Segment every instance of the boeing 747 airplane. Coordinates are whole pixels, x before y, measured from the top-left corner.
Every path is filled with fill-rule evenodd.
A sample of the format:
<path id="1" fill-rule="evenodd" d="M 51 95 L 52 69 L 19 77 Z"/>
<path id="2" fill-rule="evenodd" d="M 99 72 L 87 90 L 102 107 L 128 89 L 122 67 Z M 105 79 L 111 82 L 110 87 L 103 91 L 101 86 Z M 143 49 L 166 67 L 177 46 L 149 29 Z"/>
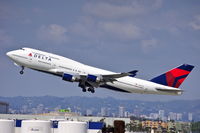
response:
<path id="1" fill-rule="evenodd" d="M 65 81 L 73 82 L 77 82 L 79 87 L 81 87 L 83 92 L 88 91 L 94 93 L 96 88 L 101 87 L 117 91 L 125 92 L 130 93 L 153 94 L 170 95 L 181 95 L 183 91 L 179 87 L 183 82 L 192 70 L 194 66 L 187 64 L 183 64 L 163 74 L 148 81 L 146 80 L 135 78 L 135 76 L 138 71 L 134 70 L 130 72 L 117 73 L 86 65 L 68 58 L 34 49 L 30 48 L 23 48 L 8 52 L 7 55 L 15 64 L 21 67 L 20 75 L 24 73 L 24 67 L 39 71 L 55 75 L 61 77 Z"/>

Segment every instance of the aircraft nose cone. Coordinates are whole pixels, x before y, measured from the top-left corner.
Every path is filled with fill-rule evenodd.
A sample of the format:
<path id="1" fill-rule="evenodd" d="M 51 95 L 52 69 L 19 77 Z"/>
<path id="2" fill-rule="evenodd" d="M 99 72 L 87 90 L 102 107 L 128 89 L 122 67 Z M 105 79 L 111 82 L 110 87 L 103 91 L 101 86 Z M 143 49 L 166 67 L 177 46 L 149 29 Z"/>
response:
<path id="1" fill-rule="evenodd" d="M 11 59 L 13 59 L 13 55 L 14 51 L 10 51 L 5 54 Z"/>
<path id="2" fill-rule="evenodd" d="M 11 57 L 11 52 L 7 52 L 6 55 L 9 57 Z"/>

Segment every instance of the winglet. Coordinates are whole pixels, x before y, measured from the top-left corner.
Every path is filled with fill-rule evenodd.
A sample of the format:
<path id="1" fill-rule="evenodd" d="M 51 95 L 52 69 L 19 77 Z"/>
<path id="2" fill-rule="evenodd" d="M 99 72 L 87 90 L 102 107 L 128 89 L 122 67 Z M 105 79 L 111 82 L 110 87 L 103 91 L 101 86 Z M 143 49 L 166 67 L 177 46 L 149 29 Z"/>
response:
<path id="1" fill-rule="evenodd" d="M 138 70 L 134 70 L 127 73 L 131 74 L 128 76 L 132 77 L 135 77 L 137 72 L 138 72 Z"/>

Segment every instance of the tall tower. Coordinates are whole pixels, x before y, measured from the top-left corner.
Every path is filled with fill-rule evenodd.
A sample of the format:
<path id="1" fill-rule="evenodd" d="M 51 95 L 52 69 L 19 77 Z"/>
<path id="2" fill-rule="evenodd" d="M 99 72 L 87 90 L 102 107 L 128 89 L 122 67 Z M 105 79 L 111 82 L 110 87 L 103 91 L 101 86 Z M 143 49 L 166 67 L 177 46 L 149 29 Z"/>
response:
<path id="1" fill-rule="evenodd" d="M 119 106 L 119 117 L 124 117 L 124 113 L 125 109 L 123 106 Z"/>
<path id="2" fill-rule="evenodd" d="M 192 113 L 188 113 L 188 120 L 191 121 L 193 120 L 193 114 Z"/>
<path id="3" fill-rule="evenodd" d="M 164 120 L 164 110 L 159 110 L 159 118 L 160 120 Z"/>
<path id="4" fill-rule="evenodd" d="M 101 116 L 106 116 L 108 114 L 106 112 L 106 108 L 104 107 L 102 107 L 101 110 Z"/>

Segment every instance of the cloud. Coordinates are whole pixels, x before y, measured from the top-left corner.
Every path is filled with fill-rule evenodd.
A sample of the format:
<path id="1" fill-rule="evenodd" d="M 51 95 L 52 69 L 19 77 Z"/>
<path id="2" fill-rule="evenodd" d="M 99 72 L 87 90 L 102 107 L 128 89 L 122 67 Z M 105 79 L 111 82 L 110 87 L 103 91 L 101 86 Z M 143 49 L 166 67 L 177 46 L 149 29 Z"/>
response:
<path id="1" fill-rule="evenodd" d="M 143 12 L 143 8 L 134 7 L 130 6 L 119 5 L 115 5 L 108 3 L 100 3 L 96 4 L 92 3 L 89 3 L 85 5 L 83 10 L 88 13 L 95 16 L 106 18 L 119 18 L 128 16 L 133 15 L 135 15 Z"/>
<path id="2" fill-rule="evenodd" d="M 89 38 L 94 37 L 92 38 L 97 37 L 99 36 L 98 31 L 99 33 L 97 23 L 93 18 L 84 16 L 85 17 L 81 17 L 79 21 L 70 26 L 69 29 L 70 33 L 78 35 L 84 37 Z"/>
<path id="3" fill-rule="evenodd" d="M 129 43 L 130 41 L 139 40 L 145 37 L 147 32 L 150 30 L 144 28 L 143 24 L 139 23 L 137 17 L 139 17 L 145 14 L 149 14 L 149 12 L 156 11 L 156 10 L 161 8 L 163 4 L 163 0 L 156 0 L 148 1 L 148 2 L 144 0 L 128 0 L 124 1 L 118 0 L 112 1 L 114 0 L 103 0 L 101 1 L 90 1 L 85 4 L 82 9 L 83 11 L 83 16 L 79 18 L 77 22 L 72 25 L 68 27 L 68 29 L 70 36 L 78 36 L 80 41 L 81 40 L 86 40 L 87 44 L 92 42 L 100 43 L 103 41 L 112 41 L 116 42 L 116 41 Z"/>
<path id="4" fill-rule="evenodd" d="M 195 20 L 189 24 L 194 30 L 200 30 L 200 15 L 196 15 L 198 16 L 195 16 Z"/>
<path id="5" fill-rule="evenodd" d="M 137 1 L 138 0 L 131 1 L 133 0 L 128 0 L 126 1 L 115 1 L 114 3 L 111 1 L 106 1 L 94 3 L 88 3 L 83 7 L 83 11 L 91 15 L 99 17 L 112 19 L 115 18 L 125 18 L 131 16 L 140 15 L 148 12 L 151 10 L 155 10 L 161 7 L 162 5 L 162 0 L 155 0 L 148 2 L 143 0 Z"/>
<path id="6" fill-rule="evenodd" d="M 141 42 L 141 46 L 144 53 L 147 53 L 158 45 L 158 41 L 155 39 L 150 39 L 148 40 L 142 40 Z"/>
<path id="7" fill-rule="evenodd" d="M 39 28 L 38 33 L 38 38 L 45 41 L 53 41 L 55 43 L 60 44 L 68 41 L 68 38 L 66 34 L 67 34 L 67 29 L 65 27 L 55 24 L 51 24 L 47 26 L 44 25 Z"/>
<path id="8" fill-rule="evenodd" d="M 84 20 L 80 22 L 73 25 L 70 29 L 70 33 L 73 33 L 80 36 L 81 37 L 90 38 L 90 40 L 94 39 L 95 40 L 114 40 L 114 41 L 118 40 L 123 41 L 128 41 L 135 40 L 140 38 L 142 34 L 142 30 L 137 26 L 132 23 L 126 22 L 106 21 L 102 21 L 98 22 L 92 19 L 88 19 L 90 20 L 84 21 Z"/>
<path id="9" fill-rule="evenodd" d="M 141 34 L 141 32 L 140 28 L 133 24 L 129 23 L 112 22 L 101 22 L 103 23 L 99 23 L 100 30 L 101 28 L 103 32 L 110 37 L 114 37 L 112 38 L 115 39 L 117 38 L 121 40 L 132 40 L 140 38 Z"/>

